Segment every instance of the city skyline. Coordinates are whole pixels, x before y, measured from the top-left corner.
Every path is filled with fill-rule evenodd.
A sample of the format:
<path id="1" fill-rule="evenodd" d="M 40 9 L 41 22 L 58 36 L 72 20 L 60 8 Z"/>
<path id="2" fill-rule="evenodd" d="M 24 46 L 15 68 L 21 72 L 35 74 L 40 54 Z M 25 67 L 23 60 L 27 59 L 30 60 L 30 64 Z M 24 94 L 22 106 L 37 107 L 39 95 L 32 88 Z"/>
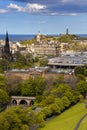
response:
<path id="1" fill-rule="evenodd" d="M 8 34 L 35 34 L 39 31 L 43 34 L 62 34 L 66 33 L 66 28 L 69 28 L 69 33 L 72 34 L 87 34 L 87 28 L 86 30 L 87 24 L 87 1 L 85 0 L 76 0 L 78 1 L 72 0 L 36 0 L 4 0 L 0 0 L 0 34 L 5 34 L 6 30 L 10 33 Z"/>

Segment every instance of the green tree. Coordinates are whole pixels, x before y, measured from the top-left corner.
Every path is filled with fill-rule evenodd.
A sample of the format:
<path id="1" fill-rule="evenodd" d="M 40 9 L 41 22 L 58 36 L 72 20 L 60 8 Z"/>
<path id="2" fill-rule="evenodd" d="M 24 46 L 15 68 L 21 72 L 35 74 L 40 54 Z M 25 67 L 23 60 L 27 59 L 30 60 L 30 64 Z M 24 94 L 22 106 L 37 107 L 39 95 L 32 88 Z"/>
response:
<path id="1" fill-rule="evenodd" d="M 79 74 L 84 75 L 84 69 L 86 69 L 82 66 L 79 66 L 75 68 L 75 74 L 78 75 Z"/>
<path id="2" fill-rule="evenodd" d="M 36 92 L 36 96 L 41 95 L 42 95 L 46 87 L 46 82 L 45 78 L 44 78 L 41 76 L 37 76 L 35 79 L 36 86 L 35 90 Z"/>
<path id="3" fill-rule="evenodd" d="M 35 78 L 31 77 L 27 80 L 22 83 L 21 84 L 21 94 L 25 96 L 38 96 L 42 95 L 43 92 L 45 88 L 46 84 L 45 79 L 43 77 L 39 76 L 38 76 Z"/>
<path id="4" fill-rule="evenodd" d="M 35 127 L 38 126 L 38 127 L 44 125 L 44 121 L 43 116 L 36 113 L 29 108 L 25 108 L 25 110 L 23 107 L 15 106 L 17 107 L 12 107 L 5 111 L 0 114 L 0 129 L 3 130 L 30 130 L 30 128 L 34 128 L 35 125 Z"/>
<path id="5" fill-rule="evenodd" d="M 0 62 L 0 71 L 2 72 L 6 71 L 10 69 L 10 64 L 9 60 L 5 59 L 1 59 Z"/>
<path id="6" fill-rule="evenodd" d="M 63 96 L 62 100 L 64 108 L 68 108 L 70 105 L 70 103 L 69 99 L 65 96 Z"/>
<path id="7" fill-rule="evenodd" d="M 15 75 L 11 74 L 10 73 L 10 77 L 9 75 L 6 76 L 7 80 L 6 91 L 7 91 L 9 95 L 20 95 L 21 93 L 21 85 L 20 85 L 22 81 L 23 83 L 23 81 L 20 76 Z"/>
<path id="8" fill-rule="evenodd" d="M 6 107 L 10 100 L 9 96 L 8 96 L 7 92 L 1 89 L 0 90 L 0 107 L 3 108 L 1 107 Z"/>
<path id="9" fill-rule="evenodd" d="M 34 79 L 31 77 L 30 78 L 22 83 L 21 84 L 21 94 L 24 96 L 35 96 L 36 94 L 35 88 L 36 86 Z"/>
<path id="10" fill-rule="evenodd" d="M 84 71 L 84 75 L 87 76 L 87 67 Z"/>
<path id="11" fill-rule="evenodd" d="M 5 76 L 2 74 L 0 74 L 0 88 L 5 90 L 7 84 L 7 80 Z"/>
<path id="12" fill-rule="evenodd" d="M 60 84 L 57 86 L 56 84 L 56 87 L 51 90 L 51 92 L 54 96 L 55 94 L 55 97 L 63 98 L 64 96 L 67 97 L 70 102 L 70 104 L 75 103 L 75 96 L 70 86 L 66 84 Z"/>
<path id="13" fill-rule="evenodd" d="M 48 60 L 46 59 L 40 59 L 39 61 L 39 65 L 42 66 L 47 66 Z"/>
<path id="14" fill-rule="evenodd" d="M 85 81 L 85 76 L 81 74 L 78 74 L 77 77 L 79 81 L 81 80 Z"/>
<path id="15" fill-rule="evenodd" d="M 83 95 L 84 98 L 86 98 L 87 90 L 87 82 L 82 80 L 77 84 L 76 88 L 79 93 Z"/>
<path id="16" fill-rule="evenodd" d="M 50 105 L 52 112 L 53 116 L 54 115 L 60 114 L 63 109 L 64 109 L 63 104 L 61 100 L 61 99 L 58 98 L 54 103 Z"/>

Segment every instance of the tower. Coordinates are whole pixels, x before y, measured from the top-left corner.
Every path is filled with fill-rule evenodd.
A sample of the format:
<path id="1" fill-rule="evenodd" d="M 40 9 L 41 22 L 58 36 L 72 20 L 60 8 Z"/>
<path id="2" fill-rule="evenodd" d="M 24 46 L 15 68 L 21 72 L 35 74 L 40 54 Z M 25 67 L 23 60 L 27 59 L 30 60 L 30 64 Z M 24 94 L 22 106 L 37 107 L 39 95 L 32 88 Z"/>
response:
<path id="1" fill-rule="evenodd" d="M 41 36 L 40 31 L 39 31 L 36 37 L 37 42 L 39 42 L 40 44 Z"/>
<path id="2" fill-rule="evenodd" d="M 69 33 L 69 31 L 67 27 L 66 29 L 66 35 L 70 34 Z"/>
<path id="3" fill-rule="evenodd" d="M 4 53 L 8 55 L 10 55 L 10 47 L 9 43 L 8 32 L 6 32 L 6 36 L 4 49 Z"/>
<path id="4" fill-rule="evenodd" d="M 8 36 L 8 32 L 6 32 L 5 44 L 2 52 L 2 58 L 6 59 L 10 61 L 12 60 L 12 54 L 10 50 L 9 40 Z"/>

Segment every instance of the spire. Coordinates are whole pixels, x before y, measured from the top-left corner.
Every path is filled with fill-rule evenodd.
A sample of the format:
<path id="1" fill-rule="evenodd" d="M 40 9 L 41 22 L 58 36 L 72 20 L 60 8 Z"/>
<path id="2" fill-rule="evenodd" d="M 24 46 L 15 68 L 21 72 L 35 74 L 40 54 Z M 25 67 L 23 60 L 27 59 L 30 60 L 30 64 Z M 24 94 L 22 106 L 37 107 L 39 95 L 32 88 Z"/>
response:
<path id="1" fill-rule="evenodd" d="M 7 60 L 12 61 L 13 59 L 12 52 L 10 50 L 9 40 L 8 35 L 8 31 L 6 31 L 6 33 L 5 44 L 2 51 L 2 58 Z"/>
<path id="2" fill-rule="evenodd" d="M 8 32 L 6 30 L 6 37 L 5 42 L 4 51 L 6 54 L 10 54 L 10 48 L 9 43 Z"/>

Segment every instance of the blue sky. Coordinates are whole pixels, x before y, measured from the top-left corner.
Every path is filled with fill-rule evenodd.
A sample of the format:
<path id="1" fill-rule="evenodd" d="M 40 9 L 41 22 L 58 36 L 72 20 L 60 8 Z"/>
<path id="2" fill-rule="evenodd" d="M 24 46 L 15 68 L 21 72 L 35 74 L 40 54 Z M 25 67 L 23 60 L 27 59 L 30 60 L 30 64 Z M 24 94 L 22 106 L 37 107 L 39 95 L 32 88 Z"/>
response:
<path id="1" fill-rule="evenodd" d="M 64 34 L 66 30 L 67 26 L 69 29 L 69 33 L 74 34 L 87 34 L 87 0 L 0 0 L 0 34 L 5 34 L 5 33 L 7 29 L 10 34 L 35 34 L 39 31 L 43 34 Z"/>

